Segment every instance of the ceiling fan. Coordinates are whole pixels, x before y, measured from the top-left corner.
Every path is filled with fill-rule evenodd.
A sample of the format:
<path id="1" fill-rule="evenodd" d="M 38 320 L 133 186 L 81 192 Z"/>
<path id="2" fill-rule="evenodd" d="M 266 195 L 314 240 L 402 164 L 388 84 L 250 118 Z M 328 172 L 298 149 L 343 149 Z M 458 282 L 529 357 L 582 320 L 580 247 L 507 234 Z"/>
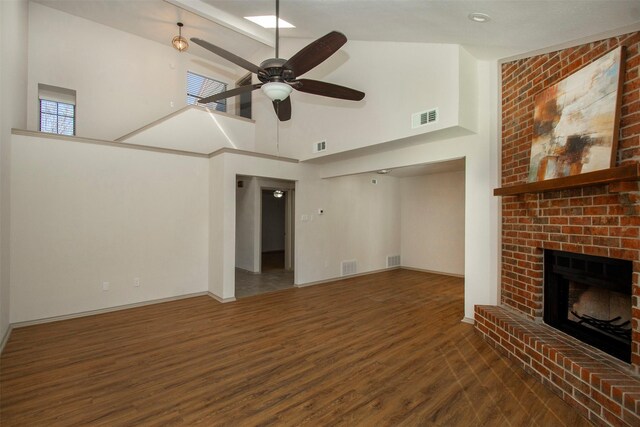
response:
<path id="1" fill-rule="evenodd" d="M 291 117 L 291 103 L 289 95 L 295 89 L 302 92 L 334 98 L 357 101 L 362 100 L 366 94 L 350 88 L 316 80 L 297 78 L 320 64 L 343 46 L 347 40 L 345 35 L 335 30 L 309 44 L 288 60 L 279 57 L 279 0 L 276 0 L 276 34 L 275 57 L 264 61 L 258 66 L 202 39 L 190 38 L 193 42 L 221 57 L 251 72 L 256 74 L 261 83 L 239 87 L 198 100 L 198 103 L 205 104 L 241 94 L 261 88 L 266 95 L 272 100 L 275 111 L 280 121 L 288 121 Z"/>

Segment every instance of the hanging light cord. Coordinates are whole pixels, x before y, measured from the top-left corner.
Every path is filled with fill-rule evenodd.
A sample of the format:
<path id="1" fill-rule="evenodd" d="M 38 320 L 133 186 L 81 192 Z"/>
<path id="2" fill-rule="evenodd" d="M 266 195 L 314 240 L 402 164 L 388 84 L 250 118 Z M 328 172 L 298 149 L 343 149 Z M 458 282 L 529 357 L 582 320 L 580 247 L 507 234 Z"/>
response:
<path id="1" fill-rule="evenodd" d="M 277 156 L 280 157 L 279 144 L 279 121 L 276 121 L 276 140 Z"/>

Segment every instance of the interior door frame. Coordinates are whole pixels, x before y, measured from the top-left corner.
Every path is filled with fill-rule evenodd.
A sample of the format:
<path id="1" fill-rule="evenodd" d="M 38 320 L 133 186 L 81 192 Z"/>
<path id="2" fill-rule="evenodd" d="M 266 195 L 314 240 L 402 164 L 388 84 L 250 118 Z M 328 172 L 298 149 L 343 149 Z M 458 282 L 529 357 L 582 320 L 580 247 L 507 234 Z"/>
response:
<path id="1" fill-rule="evenodd" d="M 294 269 L 294 259 L 295 237 L 295 189 L 289 189 L 285 191 L 286 196 L 285 217 L 285 270 L 290 271 Z"/>

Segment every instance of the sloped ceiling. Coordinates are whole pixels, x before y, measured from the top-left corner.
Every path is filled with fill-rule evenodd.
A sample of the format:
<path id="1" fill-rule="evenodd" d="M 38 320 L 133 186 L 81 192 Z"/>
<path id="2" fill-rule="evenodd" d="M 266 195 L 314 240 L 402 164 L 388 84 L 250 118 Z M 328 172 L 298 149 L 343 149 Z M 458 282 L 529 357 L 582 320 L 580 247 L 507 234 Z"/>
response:
<path id="1" fill-rule="evenodd" d="M 281 17 L 293 23 L 298 28 L 282 30 L 281 36 L 314 39 L 332 30 L 342 31 L 351 40 L 450 43 L 463 45 L 478 58 L 503 58 L 618 29 L 640 24 L 640 1 L 636 0 L 354 0 L 280 0 Z M 241 24 L 244 16 L 274 14 L 275 1 L 269 0 L 35 0 L 42 4 L 162 43 L 169 43 L 176 32 L 176 21 L 185 22 L 184 36 L 205 38 L 243 57 L 251 58 L 262 55 L 261 51 L 271 49 L 265 40 L 273 31 Z M 491 15 L 491 21 L 483 24 L 474 23 L 467 18 L 472 11 Z M 200 9 L 209 11 L 201 16 L 186 10 L 196 11 Z M 206 52 L 194 49 L 192 53 L 206 56 Z"/>

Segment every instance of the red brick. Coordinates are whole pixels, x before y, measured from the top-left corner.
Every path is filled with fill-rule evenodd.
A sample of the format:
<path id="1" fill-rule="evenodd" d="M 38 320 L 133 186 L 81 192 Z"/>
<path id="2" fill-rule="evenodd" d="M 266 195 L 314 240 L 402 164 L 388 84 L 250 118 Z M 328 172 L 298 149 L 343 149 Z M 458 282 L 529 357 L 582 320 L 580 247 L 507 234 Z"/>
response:
<path id="1" fill-rule="evenodd" d="M 502 198 L 502 284 L 501 301 L 529 318 L 542 315 L 542 249 L 566 250 L 574 252 L 625 259 L 634 261 L 632 324 L 632 366 L 640 373 L 640 219 L 640 193 L 637 187 L 623 186 L 596 185 L 582 188 Z M 624 43 L 628 53 L 624 76 L 620 122 L 619 146 L 616 155 L 618 165 L 640 164 L 640 31 L 629 34 L 507 63 L 501 65 L 502 77 L 502 185 L 522 184 L 527 181 L 532 138 L 534 94 L 585 66 L 606 52 Z M 553 351 L 534 342 L 530 345 L 543 351 L 549 359 L 543 358 L 541 363 L 539 351 L 530 350 L 525 355 L 523 346 L 499 334 L 507 345 L 502 347 L 503 351 L 512 352 L 520 364 L 528 364 L 529 371 L 547 377 L 546 384 L 567 393 L 567 384 L 577 387 L 565 378 L 563 383 L 559 370 L 567 365 L 585 374 L 587 380 L 612 389 L 605 377 L 572 362 L 580 353 Z M 614 407 L 609 407 L 607 393 L 593 395 L 605 407 L 600 410 L 583 399 L 591 395 L 584 387 L 591 386 L 578 379 L 578 394 L 565 397 L 570 403 L 588 415 L 587 406 L 591 409 L 594 422 L 616 424 L 621 421 L 615 416 L 621 412 Z"/>
<path id="2" fill-rule="evenodd" d="M 636 411 L 635 413 L 625 409 L 623 411 L 623 419 L 628 425 L 633 426 L 640 426 L 640 415 Z"/>
<path id="3" fill-rule="evenodd" d="M 614 402 L 612 399 L 599 392 L 595 390 L 591 390 L 591 397 L 603 407 L 608 410 L 614 414 L 618 416 L 622 416 L 622 408 L 619 403 Z"/>
<path id="4" fill-rule="evenodd" d="M 573 397 L 579 402 L 588 408 L 592 411 L 596 413 L 601 413 L 601 405 L 599 404 L 590 397 L 577 390 L 574 389 L 574 393 Z"/>

